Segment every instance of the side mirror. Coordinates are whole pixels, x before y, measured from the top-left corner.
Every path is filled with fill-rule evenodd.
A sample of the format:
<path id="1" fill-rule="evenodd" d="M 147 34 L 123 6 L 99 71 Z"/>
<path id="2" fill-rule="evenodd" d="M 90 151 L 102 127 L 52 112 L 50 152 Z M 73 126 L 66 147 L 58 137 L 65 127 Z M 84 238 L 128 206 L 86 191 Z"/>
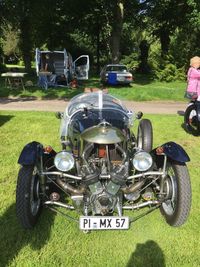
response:
<path id="1" fill-rule="evenodd" d="M 57 119 L 59 119 L 63 118 L 64 113 L 62 112 L 56 112 L 55 115 Z"/>
<path id="2" fill-rule="evenodd" d="M 136 115 L 137 120 L 138 119 L 141 119 L 143 115 L 143 114 L 140 110 Z"/>

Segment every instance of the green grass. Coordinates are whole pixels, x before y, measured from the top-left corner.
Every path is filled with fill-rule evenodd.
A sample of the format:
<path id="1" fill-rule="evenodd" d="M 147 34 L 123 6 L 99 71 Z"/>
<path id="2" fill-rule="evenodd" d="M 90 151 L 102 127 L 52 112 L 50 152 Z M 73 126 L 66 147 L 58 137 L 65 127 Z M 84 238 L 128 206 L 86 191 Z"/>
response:
<path id="1" fill-rule="evenodd" d="M 115 96 L 125 100 L 143 101 L 162 100 L 185 101 L 184 94 L 186 86 L 186 82 L 177 81 L 168 83 L 164 82 L 154 81 L 150 77 L 143 75 L 135 75 L 135 79 L 131 86 L 115 86 L 117 87 L 107 86 L 109 92 Z M 24 81 L 31 80 L 35 86 L 30 87 L 26 87 L 25 93 L 21 88 L 17 88 L 13 89 L 5 88 L 4 81 L 1 77 L 0 82 L 0 97 L 29 97 L 43 99 L 48 98 L 52 99 L 59 98 L 65 98 L 69 99 L 74 96 L 84 91 L 84 87 L 101 88 L 102 86 L 99 81 L 99 77 L 92 77 L 87 81 L 83 81 L 79 83 L 79 87 L 77 89 L 73 89 L 65 87 L 50 88 L 47 90 L 40 89 L 37 85 L 37 78 L 35 74 L 31 76 L 26 76 Z"/>
<path id="2" fill-rule="evenodd" d="M 40 112 L 0 112 L 0 161 L 1 165 L 0 184 L 0 266 L 26 266 L 70 266 L 83 267 L 94 266 L 129 267 L 134 266 L 138 267 L 149 266 L 161 267 L 165 266 L 184 267 L 200 266 L 199 254 L 200 234 L 199 228 L 200 224 L 199 187 L 200 189 L 199 168 L 200 151 L 199 144 L 200 138 L 189 135 L 181 128 L 183 117 L 176 115 L 150 115 L 146 117 L 152 120 L 154 131 L 154 146 L 158 145 L 171 140 L 178 142 L 186 149 L 192 160 L 188 165 L 191 177 L 193 197 L 191 214 L 186 224 L 179 228 L 173 228 L 167 225 L 158 210 L 134 223 L 128 231 L 98 231 L 85 234 L 80 231 L 75 223 L 68 220 L 45 209 L 36 227 L 30 231 L 26 231 L 21 228 L 15 216 L 15 195 L 17 174 L 19 168 L 17 160 L 21 150 L 25 144 L 33 140 L 39 141 L 45 145 L 50 144 L 59 151 L 59 121 L 55 117 L 54 113 Z M 70 213 L 74 215 L 75 211 Z"/>
<path id="3" fill-rule="evenodd" d="M 153 82 L 143 84 L 142 81 L 140 84 L 140 81 L 136 80 L 137 81 L 130 86 L 131 87 L 114 88 L 110 88 L 109 92 L 119 98 L 122 99 L 126 100 L 143 101 L 170 100 L 175 101 L 185 101 L 184 97 L 184 93 L 186 85 L 184 82 L 177 82 L 179 81 L 167 83 L 166 82 L 152 81 Z"/>

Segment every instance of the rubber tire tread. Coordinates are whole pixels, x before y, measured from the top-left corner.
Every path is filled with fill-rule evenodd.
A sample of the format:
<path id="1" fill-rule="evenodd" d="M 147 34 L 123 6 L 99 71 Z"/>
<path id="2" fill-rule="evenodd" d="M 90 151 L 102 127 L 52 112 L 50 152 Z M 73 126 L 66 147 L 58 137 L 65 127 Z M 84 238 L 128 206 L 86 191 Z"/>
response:
<path id="1" fill-rule="evenodd" d="M 172 163 L 172 167 L 177 178 L 177 195 L 178 193 L 177 200 L 177 205 L 173 214 L 171 215 L 166 214 L 161 205 L 160 210 L 162 214 L 165 218 L 167 223 L 172 226 L 176 227 L 180 226 L 185 223 L 189 215 L 191 207 L 192 196 L 191 189 L 191 185 L 189 173 L 186 165 L 184 164 Z"/>
<path id="2" fill-rule="evenodd" d="M 195 110 L 196 111 L 195 105 L 193 104 L 189 106 L 188 106 L 185 112 L 184 117 L 184 122 L 185 128 L 187 132 L 194 135 L 195 136 L 196 136 L 200 135 L 200 123 L 197 127 L 197 130 L 194 130 L 190 125 L 188 122 L 189 120 L 189 116 L 192 110 Z"/>
<path id="3" fill-rule="evenodd" d="M 151 121 L 148 119 L 142 119 L 139 124 L 138 127 L 137 143 L 138 143 L 139 133 L 140 130 L 142 133 L 142 149 L 147 152 L 150 152 L 152 150 L 153 144 L 153 130 Z"/>
<path id="4" fill-rule="evenodd" d="M 40 214 L 41 206 L 40 207 L 36 215 L 34 217 L 31 212 L 30 201 L 30 195 L 31 183 L 34 166 L 22 166 L 19 171 L 17 183 L 16 196 L 16 214 L 23 228 L 27 229 L 31 229 L 34 227 L 38 220 L 38 218 Z"/>

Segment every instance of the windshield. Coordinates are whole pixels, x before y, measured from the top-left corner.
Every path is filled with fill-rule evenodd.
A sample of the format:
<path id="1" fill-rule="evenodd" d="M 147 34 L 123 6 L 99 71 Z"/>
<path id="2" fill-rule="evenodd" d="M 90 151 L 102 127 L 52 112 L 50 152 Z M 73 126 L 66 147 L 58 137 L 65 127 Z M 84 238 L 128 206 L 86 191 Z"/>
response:
<path id="1" fill-rule="evenodd" d="M 111 65 L 113 66 L 107 66 L 106 71 L 112 71 L 123 72 L 127 72 L 127 67 L 126 66 L 118 65 L 120 66 L 116 65 Z"/>
<path id="2" fill-rule="evenodd" d="M 60 128 L 60 136 L 64 137 L 68 136 L 68 130 L 74 128 L 74 125 L 79 124 L 80 132 L 86 128 L 96 125 L 103 121 L 106 121 L 110 123 L 114 126 L 121 129 L 125 128 L 129 125 L 132 125 L 133 117 L 133 113 L 127 110 L 125 106 L 122 105 L 121 101 L 114 97 L 108 94 L 103 93 L 102 91 L 91 93 L 85 93 L 78 95 L 71 99 L 62 118 Z"/>
<path id="3" fill-rule="evenodd" d="M 108 94 L 103 93 L 102 91 L 97 91 L 99 92 L 89 93 L 84 93 L 77 96 L 73 98 L 72 99 L 69 104 L 66 110 L 66 114 L 69 118 L 70 117 L 76 112 L 79 110 L 88 109 L 100 109 L 98 110 L 105 109 L 116 109 L 121 111 L 127 113 L 127 109 L 122 105 L 121 101 L 114 97 Z"/>

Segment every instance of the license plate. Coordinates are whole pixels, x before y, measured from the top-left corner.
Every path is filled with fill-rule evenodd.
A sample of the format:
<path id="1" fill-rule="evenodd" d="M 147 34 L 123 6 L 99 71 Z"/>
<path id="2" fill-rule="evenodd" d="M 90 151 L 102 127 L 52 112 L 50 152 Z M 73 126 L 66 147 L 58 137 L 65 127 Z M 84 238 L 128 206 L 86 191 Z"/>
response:
<path id="1" fill-rule="evenodd" d="M 80 223 L 79 225 L 81 230 L 111 230 L 124 229 L 128 229 L 129 227 L 129 217 L 123 217 L 105 216 L 81 216 L 79 222 Z"/>

